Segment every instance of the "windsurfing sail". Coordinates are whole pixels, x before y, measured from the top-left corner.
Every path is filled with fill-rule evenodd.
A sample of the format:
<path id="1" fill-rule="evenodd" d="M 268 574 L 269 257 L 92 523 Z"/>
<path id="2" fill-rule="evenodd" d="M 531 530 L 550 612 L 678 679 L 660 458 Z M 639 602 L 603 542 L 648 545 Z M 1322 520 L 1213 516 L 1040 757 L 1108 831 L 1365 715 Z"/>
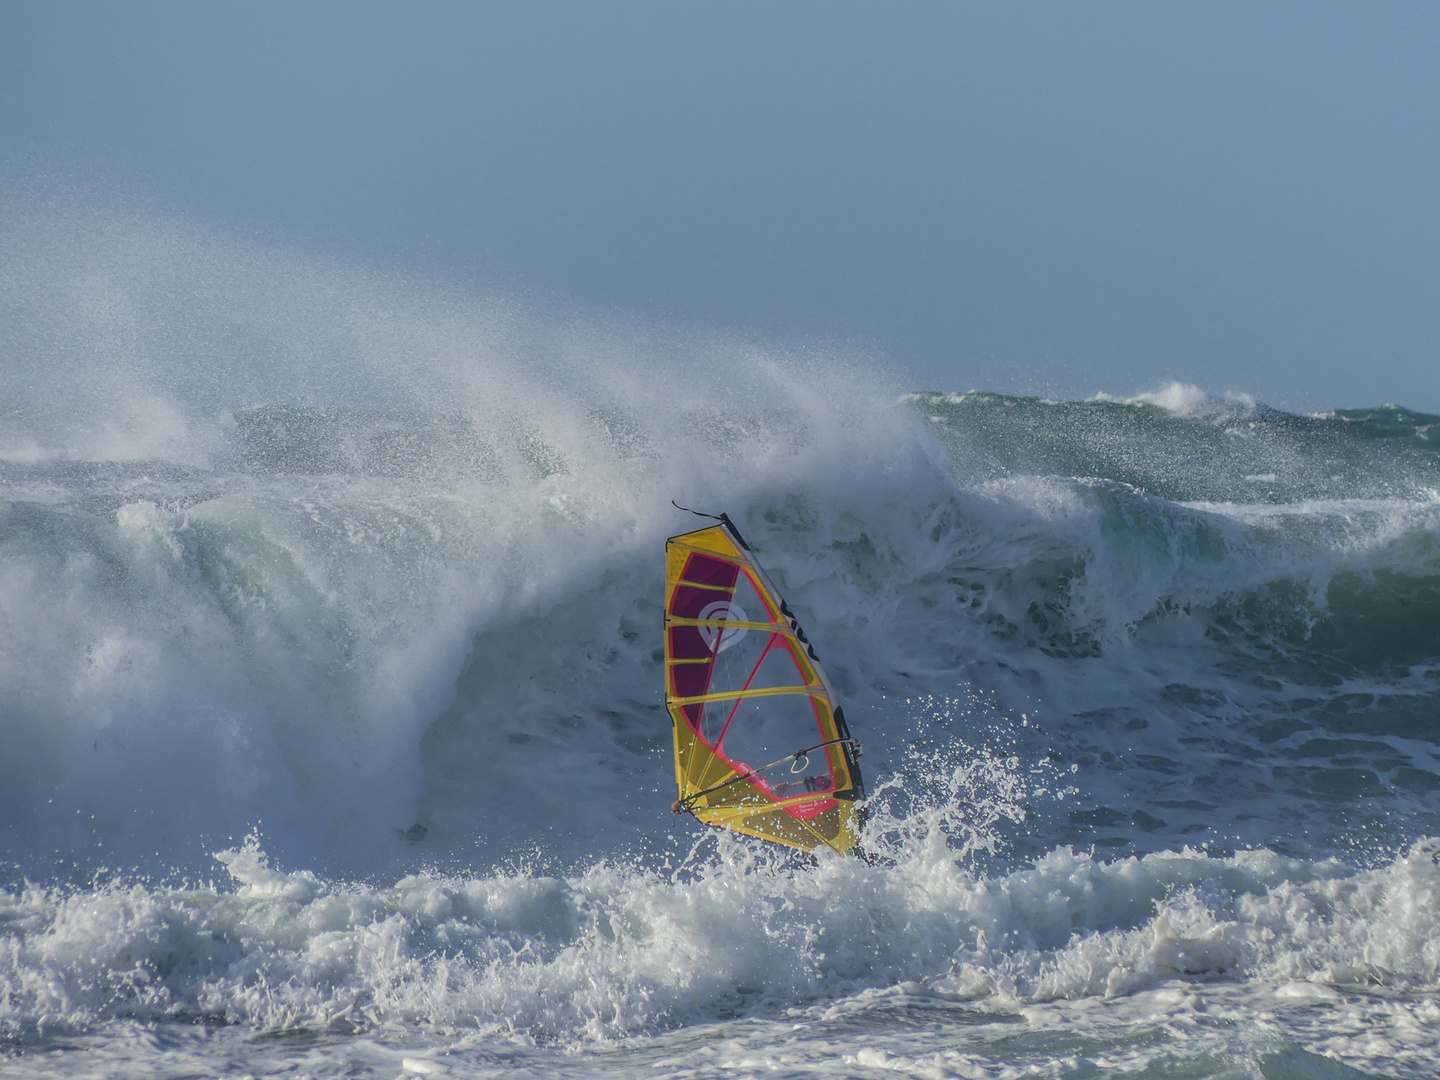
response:
<path id="1" fill-rule="evenodd" d="M 688 811 L 703 822 L 809 851 L 825 846 L 842 855 L 857 843 L 860 824 L 857 802 L 865 797 L 858 766 L 859 746 L 850 735 L 832 689 L 802 629 L 728 518 L 721 514 L 718 525 L 670 538 L 667 542 L 665 629 L 666 698 L 673 725 L 678 792 L 675 812 Z"/>

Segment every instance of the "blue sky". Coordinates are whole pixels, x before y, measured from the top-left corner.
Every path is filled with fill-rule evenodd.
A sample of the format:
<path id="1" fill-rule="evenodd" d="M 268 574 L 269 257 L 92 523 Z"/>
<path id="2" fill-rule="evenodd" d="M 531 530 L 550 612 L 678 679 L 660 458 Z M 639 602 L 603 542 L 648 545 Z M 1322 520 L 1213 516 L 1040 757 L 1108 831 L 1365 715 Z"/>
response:
<path id="1" fill-rule="evenodd" d="M 1440 8 L 1432 4 L 878 3 L 116 3 L 10 0 L 0 8 L 0 166 L 12 182 L 61 177 L 253 240 L 526 294 L 571 308 L 878 356 L 912 388 L 990 389 L 1072 396 L 1149 390 L 1172 378 L 1300 409 L 1391 401 L 1440 412 Z"/>

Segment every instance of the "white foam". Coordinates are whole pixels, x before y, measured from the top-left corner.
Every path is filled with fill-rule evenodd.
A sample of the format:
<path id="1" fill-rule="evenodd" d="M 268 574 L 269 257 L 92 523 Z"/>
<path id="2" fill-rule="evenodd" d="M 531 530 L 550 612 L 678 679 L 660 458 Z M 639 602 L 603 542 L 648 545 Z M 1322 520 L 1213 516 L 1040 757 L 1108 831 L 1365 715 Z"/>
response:
<path id="1" fill-rule="evenodd" d="M 1252 395 L 1234 391 L 1227 391 L 1220 395 L 1213 395 L 1197 386 L 1173 380 L 1156 390 L 1127 397 L 1098 392 L 1090 400 L 1132 405 L 1151 405 L 1179 416 L 1205 418 L 1215 417 L 1238 418 L 1253 416 L 1260 406 Z"/>
<path id="2" fill-rule="evenodd" d="M 523 873 L 472 878 L 416 875 L 383 887 L 318 882 L 311 874 L 275 872 L 253 841 L 221 856 L 239 886 L 234 891 L 114 884 L 92 890 L 30 889 L 0 900 L 9 946 L 0 956 L 0 1031 L 86 1026 L 115 1017 L 222 1015 L 260 1028 L 421 1023 L 580 1042 L 628 1037 L 770 1001 L 854 1000 L 887 988 L 1000 1010 L 1038 1009 L 1030 1022 L 1043 1025 L 1047 1003 L 1128 998 L 1134 1010 L 1171 1015 L 1201 1009 L 1214 987 L 1271 987 L 1274 999 L 1315 1008 L 1348 1008 L 1347 987 L 1379 986 L 1394 994 L 1434 993 L 1440 986 L 1440 935 L 1432 912 L 1440 900 L 1439 843 L 1423 843 L 1388 867 L 1358 873 L 1335 863 L 1305 864 L 1258 850 L 1219 860 L 1184 851 L 1106 862 L 1062 849 L 1001 878 L 977 877 L 947 853 L 909 847 L 892 866 L 824 858 L 817 869 L 800 874 L 754 860 L 739 844 L 720 843 L 718 861 L 666 876 L 602 863 L 568 879 Z"/>

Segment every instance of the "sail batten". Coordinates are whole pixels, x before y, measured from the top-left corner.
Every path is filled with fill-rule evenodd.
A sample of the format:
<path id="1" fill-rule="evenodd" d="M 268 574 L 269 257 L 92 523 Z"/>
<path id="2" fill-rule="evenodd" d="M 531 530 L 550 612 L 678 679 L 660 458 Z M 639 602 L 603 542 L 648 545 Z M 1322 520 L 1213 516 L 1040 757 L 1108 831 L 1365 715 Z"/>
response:
<path id="1" fill-rule="evenodd" d="M 810 687 L 789 686 L 748 688 L 687 697 L 676 697 L 672 699 L 672 704 L 681 706 L 699 703 L 719 702 L 728 700 L 807 693 L 822 694 L 824 688 L 817 686 Z"/>
<path id="2" fill-rule="evenodd" d="M 842 854 L 857 843 L 859 828 L 858 802 L 865 794 L 856 761 L 860 748 L 850 736 L 833 691 L 802 628 L 727 518 L 718 525 L 673 537 L 667 543 L 665 638 L 666 701 L 673 723 L 679 810 L 687 810 L 701 821 L 809 851 L 823 846 Z"/>

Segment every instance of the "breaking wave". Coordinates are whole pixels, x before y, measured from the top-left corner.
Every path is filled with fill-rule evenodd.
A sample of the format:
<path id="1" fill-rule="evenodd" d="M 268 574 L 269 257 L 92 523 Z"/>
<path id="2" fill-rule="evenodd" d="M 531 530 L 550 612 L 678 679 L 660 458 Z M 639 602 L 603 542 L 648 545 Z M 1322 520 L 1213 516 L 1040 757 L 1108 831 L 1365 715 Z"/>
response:
<path id="1" fill-rule="evenodd" d="M 1063 402 L 989 394 L 909 393 L 856 364 L 580 318 L 247 247 L 138 217 L 33 205 L 4 217 L 0 342 L 9 394 L 0 416 L 0 1028 L 24 1069 L 53 1032 L 147 1060 L 124 1026 L 190 1019 L 203 1031 L 314 1031 L 394 1074 L 396 1046 L 464 1046 L 543 1073 L 558 1061 L 514 1048 L 622 1045 L 657 1056 L 699 1024 L 754 1023 L 738 1040 L 763 1058 L 793 1021 L 821 1033 L 793 1053 L 868 1069 L 989 1076 L 1020 1051 L 976 1050 L 974 1060 L 887 1034 L 890 1014 L 1042 1031 L 1059 1015 L 1097 1039 L 1112 1021 L 1126 1032 L 1106 1053 L 1131 1072 L 1151 1067 L 1138 1032 L 1158 1009 L 1222 1072 L 1238 1016 L 1279 1009 L 1289 1043 L 1255 1045 L 1303 1076 L 1312 1051 L 1424 1073 L 1436 1060 L 1414 1033 L 1433 1023 L 1440 784 L 1440 419 L 1393 406 L 1301 416 L 1175 384 L 1146 395 Z M 729 511 L 812 634 L 879 786 L 865 840 L 874 861 L 823 859 L 809 868 L 671 818 L 670 734 L 660 695 L 661 543 L 688 524 L 669 501 Z"/>

